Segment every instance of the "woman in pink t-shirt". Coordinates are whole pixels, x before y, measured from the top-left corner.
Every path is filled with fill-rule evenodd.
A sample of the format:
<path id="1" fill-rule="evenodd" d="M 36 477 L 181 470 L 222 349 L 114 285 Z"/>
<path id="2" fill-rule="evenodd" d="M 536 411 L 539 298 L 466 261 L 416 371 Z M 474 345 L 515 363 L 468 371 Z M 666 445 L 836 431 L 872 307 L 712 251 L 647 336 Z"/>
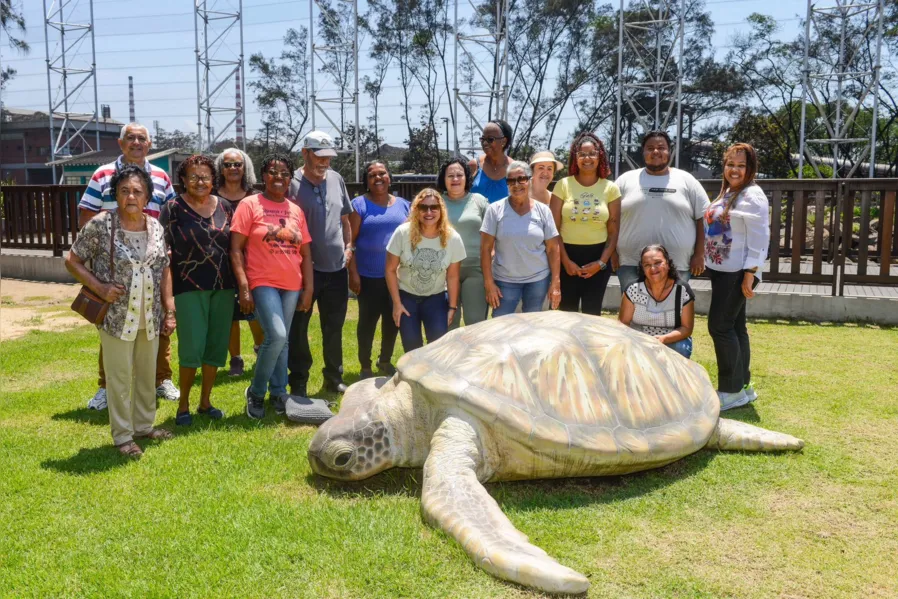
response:
<path id="1" fill-rule="evenodd" d="M 310 244 L 311 240 L 304 215 L 299 206 L 287 200 L 286 194 L 295 168 L 289 156 L 274 154 L 265 159 L 261 167 L 265 189 L 263 193 L 245 198 L 239 204 L 231 222 L 231 262 L 238 289 L 238 299 L 242 313 L 254 312 L 264 332 L 264 340 L 260 348 L 252 382 L 246 390 L 247 416 L 257 420 L 264 417 L 264 398 L 267 389 L 276 414 L 285 413 L 287 374 L 288 335 L 295 310 L 307 311 L 311 309 L 313 290 L 313 276 Z"/>

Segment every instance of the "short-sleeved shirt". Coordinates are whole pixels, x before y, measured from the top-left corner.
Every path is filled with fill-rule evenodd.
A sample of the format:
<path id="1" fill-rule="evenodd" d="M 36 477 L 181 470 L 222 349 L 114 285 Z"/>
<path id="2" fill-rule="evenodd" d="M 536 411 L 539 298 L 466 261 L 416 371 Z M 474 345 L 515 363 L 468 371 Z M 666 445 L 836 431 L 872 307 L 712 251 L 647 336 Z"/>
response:
<path id="1" fill-rule="evenodd" d="M 575 245 L 593 245 L 603 243 L 607 240 L 607 223 L 610 214 L 608 205 L 620 198 L 620 192 L 616 184 L 606 179 L 600 179 L 592 186 L 582 186 L 573 175 L 562 179 L 555 185 L 552 193 L 562 201 L 560 234 L 564 243 Z"/>
<path id="2" fill-rule="evenodd" d="M 146 219 L 146 237 L 145 242 L 136 236 L 126 235 L 116 212 L 105 211 L 85 224 L 72 246 L 71 251 L 82 260 L 90 263 L 90 270 L 101 282 L 122 284 L 128 291 L 109 306 L 104 322 L 99 327 L 111 336 L 127 341 L 135 340 L 141 329 L 145 329 L 146 339 L 153 339 L 160 331 L 162 324 L 162 307 L 161 286 L 164 269 L 169 266 L 169 258 L 164 239 L 164 231 L 159 222 L 151 217 Z M 115 229 L 115 241 L 113 246 L 114 278 L 110 266 L 110 235 Z"/>
<path id="3" fill-rule="evenodd" d="M 412 247 L 410 237 L 410 222 L 399 226 L 392 235 L 387 247 L 389 253 L 399 257 L 400 262 L 398 272 L 399 288 L 405 292 L 419 296 L 430 296 L 446 291 L 446 273 L 451 264 L 462 261 L 465 257 L 465 249 L 461 238 L 457 232 L 451 229 L 449 238 L 444 248 L 439 237 L 431 239 L 423 236 L 416 247 Z"/>
<path id="4" fill-rule="evenodd" d="M 410 209 L 410 203 L 406 199 L 396 196 L 391 206 L 382 207 L 370 201 L 365 195 L 352 199 L 353 210 L 361 217 L 361 225 L 355 241 L 355 253 L 356 267 L 360 276 L 374 278 L 383 278 L 385 274 L 386 248 L 392 235 L 396 228 L 407 221 Z"/>
<path id="5" fill-rule="evenodd" d="M 678 270 L 688 270 L 696 239 L 696 221 L 702 218 L 709 203 L 708 196 L 699 182 L 687 172 L 671 167 L 667 175 L 659 176 L 650 175 L 642 168 L 622 174 L 616 181 L 621 193 L 621 221 L 617 247 L 621 265 L 638 266 L 640 262 L 640 251 L 648 244 L 663 244 L 667 250 Z"/>
<path id="6" fill-rule="evenodd" d="M 79 204 L 79 208 L 97 212 L 101 210 L 113 211 L 117 209 L 116 199 L 112 196 L 109 184 L 113 175 L 124 167 L 123 155 L 119 157 L 115 162 L 104 165 L 98 168 L 91 178 Z M 143 169 L 149 173 L 153 184 L 153 193 L 144 210 L 148 215 L 158 218 L 162 207 L 165 203 L 176 196 L 171 181 L 167 173 L 162 169 L 152 165 L 146 160 Z"/>
<path id="7" fill-rule="evenodd" d="M 302 282 L 300 245 L 312 242 L 303 212 L 297 205 L 289 201 L 273 202 L 258 194 L 241 200 L 231 220 L 231 232 L 246 236 L 247 240 L 244 251 L 246 276 L 251 290 L 261 286 L 293 291 L 302 289 Z"/>
<path id="8" fill-rule="evenodd" d="M 288 198 L 300 206 L 308 224 L 309 231 L 314 239 L 311 248 L 314 269 L 321 272 L 336 272 L 345 268 L 345 250 L 346 246 L 343 234 L 342 217 L 350 214 L 353 210 L 343 178 L 336 171 L 328 170 L 324 181 L 316 185 L 303 175 L 302 170 L 298 170 L 290 184 Z"/>
<path id="9" fill-rule="evenodd" d="M 469 193 L 460 199 L 450 199 L 446 193 L 442 195 L 450 223 L 461 237 L 465 247 L 466 257 L 461 264 L 462 268 L 471 268 L 480 270 L 480 254 L 481 238 L 480 231 L 485 213 L 490 203 L 485 197 L 477 193 Z"/>
<path id="10" fill-rule="evenodd" d="M 192 291 L 209 291 L 235 288 L 229 253 L 230 247 L 230 225 L 233 215 L 233 208 L 227 200 L 218 197 L 216 209 L 209 218 L 200 216 L 180 195 L 163 206 L 159 219 L 165 231 L 165 239 L 171 253 L 171 269 L 174 295 Z"/>
<path id="11" fill-rule="evenodd" d="M 676 316 L 688 304 L 694 300 L 694 293 L 688 284 L 676 283 L 666 298 L 659 302 L 655 300 L 647 290 L 644 282 L 637 282 L 630 285 L 626 291 L 626 296 L 634 304 L 634 314 L 629 326 L 634 329 L 649 335 L 664 335 L 675 330 Z M 676 289 L 680 287 L 680 306 L 676 307 Z"/>
<path id="12" fill-rule="evenodd" d="M 531 200 L 531 210 L 523 215 L 519 215 L 506 199 L 490 205 L 485 214 L 481 231 L 495 237 L 493 264 L 493 276 L 495 280 L 512 283 L 527 283 L 541 280 L 550 275 L 550 270 L 546 248 L 546 241 L 557 237 L 558 233 L 549 207 L 535 200 Z"/>

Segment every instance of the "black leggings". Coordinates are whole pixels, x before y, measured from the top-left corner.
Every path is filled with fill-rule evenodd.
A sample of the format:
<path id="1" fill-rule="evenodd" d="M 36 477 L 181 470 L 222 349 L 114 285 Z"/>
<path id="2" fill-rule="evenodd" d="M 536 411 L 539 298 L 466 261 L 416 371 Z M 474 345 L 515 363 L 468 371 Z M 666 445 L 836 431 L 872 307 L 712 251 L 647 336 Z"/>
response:
<path id="1" fill-rule="evenodd" d="M 385 278 L 372 278 L 360 276 L 361 288 L 358 296 L 359 316 L 357 328 L 358 354 L 360 364 L 363 369 L 371 369 L 371 356 L 377 323 L 380 318 L 382 327 L 379 364 L 391 362 L 397 336 L 399 330 L 393 321 L 392 308 L 392 302 Z"/>
<path id="2" fill-rule="evenodd" d="M 563 311 L 576 312 L 581 311 L 585 314 L 600 315 L 604 296 L 611 273 L 610 265 L 588 279 L 577 276 L 569 276 L 562 266 L 561 273 L 561 300 L 559 309 Z M 580 267 L 592 262 L 599 260 L 605 248 L 605 243 L 590 245 L 577 245 L 564 243 L 564 248 L 569 258 Z"/>
<path id="3" fill-rule="evenodd" d="M 750 382 L 750 359 L 751 355 L 746 323 L 746 299 L 741 288 L 744 276 L 743 271 L 731 272 L 723 272 L 708 268 L 712 288 L 711 303 L 708 316 L 708 329 L 713 341 L 718 367 L 718 390 L 724 392 L 737 392 Z"/>

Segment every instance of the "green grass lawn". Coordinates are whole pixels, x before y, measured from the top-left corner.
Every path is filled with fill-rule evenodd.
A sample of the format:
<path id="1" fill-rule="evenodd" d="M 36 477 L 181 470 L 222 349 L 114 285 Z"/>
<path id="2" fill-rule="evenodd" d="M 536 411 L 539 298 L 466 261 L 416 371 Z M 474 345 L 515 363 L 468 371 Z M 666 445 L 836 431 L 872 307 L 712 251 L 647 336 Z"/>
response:
<path id="1" fill-rule="evenodd" d="M 245 418 L 242 392 L 251 374 L 235 380 L 220 372 L 212 399 L 227 415 L 215 424 L 198 417 L 191 429 L 174 428 L 175 403 L 162 402 L 156 421 L 177 433 L 172 441 L 148 444 L 142 461 L 129 462 L 112 449 L 107 414 L 87 411 L 84 404 L 95 391 L 98 335 L 87 326 L 63 333 L 35 333 L 1 344 L 0 368 L 0 596 L 25 597 L 534 597 L 536 593 L 494 579 L 474 566 L 453 540 L 421 522 L 419 507 L 421 471 L 391 471 L 359 484 L 337 484 L 311 475 L 305 452 L 315 430 L 271 415 L 259 423 Z M 807 447 L 798 454 L 750 454 L 703 451 L 662 469 L 623 477 L 495 484 L 488 488 L 515 525 L 560 562 L 588 575 L 592 582 L 591 597 L 808 597 L 897 597 L 898 588 L 898 329 L 758 321 L 750 325 L 758 403 L 730 412 L 731 417 L 806 439 Z M 713 351 L 703 319 L 698 319 L 694 357 L 716 378 Z M 357 380 L 354 302 L 343 338 L 348 383 Z M 319 354 L 309 391 L 321 386 Z M 250 337 L 244 324 L 244 354 L 253 364 Z"/>

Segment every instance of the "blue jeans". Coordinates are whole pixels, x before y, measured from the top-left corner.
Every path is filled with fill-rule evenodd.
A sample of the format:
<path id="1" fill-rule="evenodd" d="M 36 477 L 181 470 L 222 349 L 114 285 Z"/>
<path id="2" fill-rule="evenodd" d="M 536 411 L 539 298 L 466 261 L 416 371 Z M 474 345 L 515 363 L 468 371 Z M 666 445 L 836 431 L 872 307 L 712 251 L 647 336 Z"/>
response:
<path id="1" fill-rule="evenodd" d="M 667 347 L 675 351 L 684 357 L 690 360 L 693 349 L 693 342 L 691 337 L 672 343 L 666 345 Z"/>
<path id="2" fill-rule="evenodd" d="M 619 279 L 621 293 L 623 294 L 630 285 L 637 282 L 639 274 L 639 267 L 635 266 L 629 266 L 621 265 L 615 273 Z M 689 281 L 691 277 L 691 274 L 689 270 L 677 270 L 681 282 L 685 283 Z"/>
<path id="3" fill-rule="evenodd" d="M 250 390 L 255 396 L 264 398 L 267 389 L 274 397 L 287 394 L 287 376 L 288 334 L 295 312 L 300 292 L 279 289 L 271 287 L 256 287 L 252 292 L 255 304 L 255 316 L 264 332 L 264 340 L 260 347 Z"/>
<path id="4" fill-rule="evenodd" d="M 496 280 L 495 282 L 502 295 L 499 306 L 493 309 L 492 316 L 494 318 L 515 312 L 519 302 L 523 301 L 522 312 L 540 312 L 550 287 L 551 275 L 541 280 L 527 283 L 513 283 Z"/>
<path id="5" fill-rule="evenodd" d="M 422 324 L 427 338 L 427 342 L 431 343 L 443 336 L 448 330 L 448 317 L 449 309 L 448 294 L 444 292 L 428 296 L 419 296 L 400 290 L 401 301 L 409 316 L 402 315 L 399 327 L 399 331 L 405 353 L 424 346 L 424 339 L 422 333 Z"/>

